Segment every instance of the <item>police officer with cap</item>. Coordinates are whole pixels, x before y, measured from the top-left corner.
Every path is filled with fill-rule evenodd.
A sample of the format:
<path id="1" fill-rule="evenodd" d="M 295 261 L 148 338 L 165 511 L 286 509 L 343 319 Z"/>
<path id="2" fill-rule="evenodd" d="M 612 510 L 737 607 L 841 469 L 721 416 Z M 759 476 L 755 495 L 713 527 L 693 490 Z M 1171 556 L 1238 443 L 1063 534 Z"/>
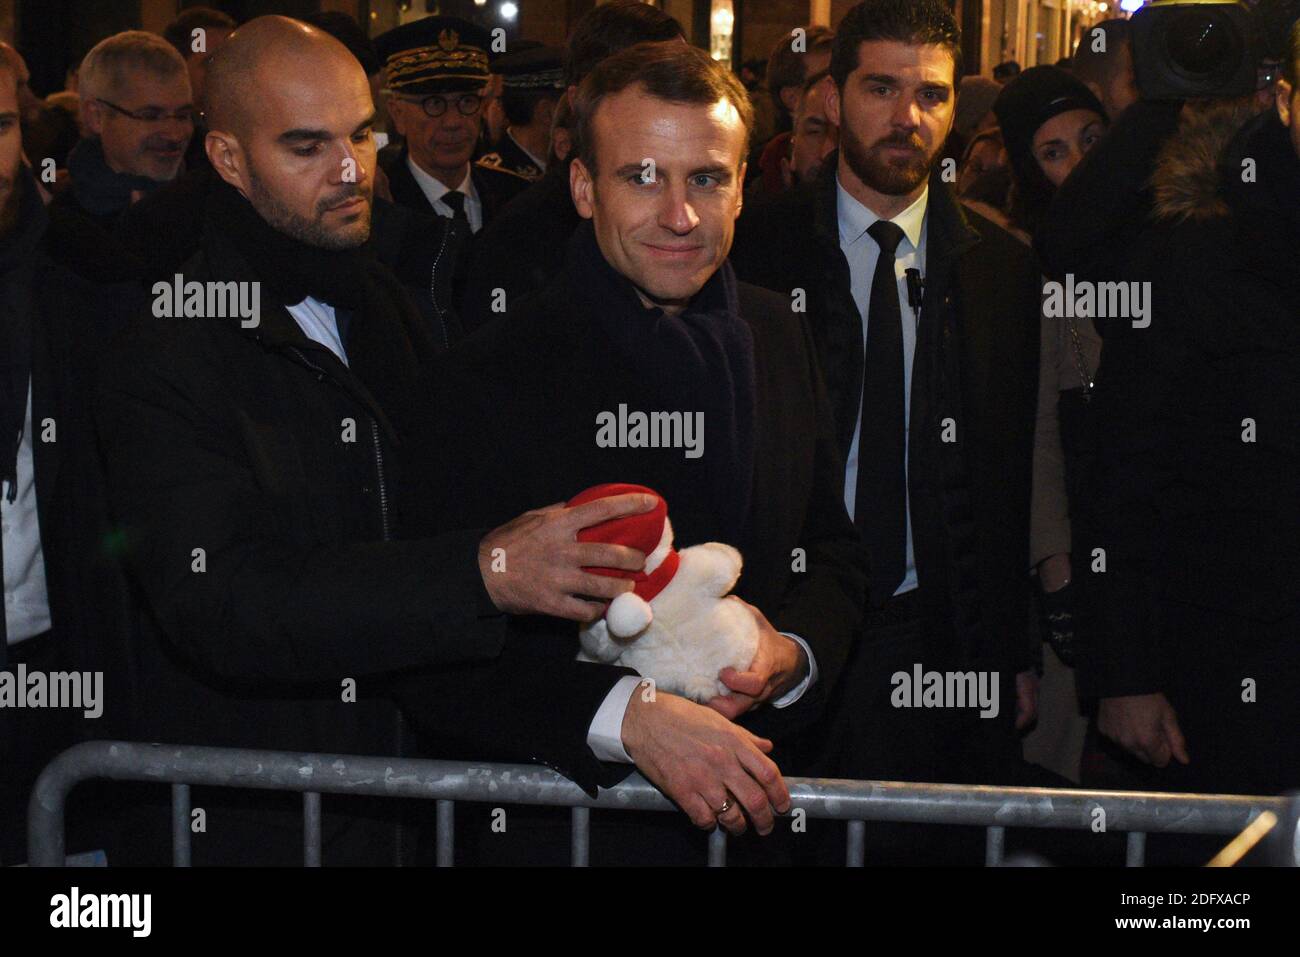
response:
<path id="1" fill-rule="evenodd" d="M 493 64 L 492 71 L 503 78 L 502 102 L 508 126 L 494 150 L 478 159 L 478 165 L 511 171 L 531 181 L 539 180 L 545 171 L 554 113 L 565 90 L 562 67 L 563 51 L 555 47 L 538 46 L 502 57 Z"/>
<path id="2" fill-rule="evenodd" d="M 378 37 L 374 44 L 385 64 L 387 104 L 393 127 L 404 139 L 403 147 L 387 149 L 380 158 L 395 203 L 425 212 L 431 208 L 436 214 L 464 223 L 470 232 L 477 233 L 503 205 L 529 185 L 527 180 L 505 170 L 473 165 L 471 161 L 482 125 L 485 88 L 490 79 L 489 60 L 490 37 L 486 30 L 458 17 L 432 16 L 400 26 Z"/>

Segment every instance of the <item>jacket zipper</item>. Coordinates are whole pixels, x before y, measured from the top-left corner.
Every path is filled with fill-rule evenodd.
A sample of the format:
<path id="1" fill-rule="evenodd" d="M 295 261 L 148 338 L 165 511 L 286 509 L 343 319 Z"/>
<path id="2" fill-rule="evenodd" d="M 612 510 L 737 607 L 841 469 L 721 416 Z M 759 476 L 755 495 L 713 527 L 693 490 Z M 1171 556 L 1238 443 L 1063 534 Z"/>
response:
<path id="1" fill-rule="evenodd" d="M 374 447 L 381 522 L 381 533 L 383 542 L 391 540 L 388 512 L 388 497 L 386 485 L 383 455 L 380 439 L 378 423 L 374 416 L 367 414 L 370 421 L 372 442 Z M 295 347 L 290 347 L 290 351 L 305 365 L 317 373 L 319 382 L 329 374 L 310 360 L 301 350 Z"/>
<path id="2" fill-rule="evenodd" d="M 374 416 L 370 416 L 372 442 L 374 446 L 380 509 L 382 541 L 391 541 L 388 513 L 388 501 L 382 447 L 380 440 L 378 423 Z M 405 839 L 405 829 L 401 814 L 394 826 L 394 865 L 400 867 L 403 863 Z M 405 751 L 403 718 L 399 709 L 395 719 L 395 739 L 397 756 L 403 756 Z M 319 381 L 323 381 L 328 374 L 312 361 L 298 348 L 290 346 L 290 351 L 306 366 L 317 373 Z"/>
<path id="3" fill-rule="evenodd" d="M 381 519 L 382 541 L 390 541 L 390 531 L 388 513 L 388 500 L 385 477 L 384 461 L 377 420 L 372 415 L 370 419 L 372 439 L 374 445 Z"/>

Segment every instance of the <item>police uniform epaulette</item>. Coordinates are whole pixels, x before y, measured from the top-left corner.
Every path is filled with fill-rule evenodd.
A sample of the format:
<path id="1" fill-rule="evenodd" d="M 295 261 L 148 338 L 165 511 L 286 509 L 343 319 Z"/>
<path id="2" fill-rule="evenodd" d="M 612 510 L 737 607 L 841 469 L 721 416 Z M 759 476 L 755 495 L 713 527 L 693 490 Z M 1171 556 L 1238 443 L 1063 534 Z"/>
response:
<path id="1" fill-rule="evenodd" d="M 477 167 L 497 173 L 501 173 L 526 182 L 531 182 L 528 177 L 514 171 L 502 165 L 502 159 L 498 153 L 492 152 L 481 157 L 474 163 Z"/>

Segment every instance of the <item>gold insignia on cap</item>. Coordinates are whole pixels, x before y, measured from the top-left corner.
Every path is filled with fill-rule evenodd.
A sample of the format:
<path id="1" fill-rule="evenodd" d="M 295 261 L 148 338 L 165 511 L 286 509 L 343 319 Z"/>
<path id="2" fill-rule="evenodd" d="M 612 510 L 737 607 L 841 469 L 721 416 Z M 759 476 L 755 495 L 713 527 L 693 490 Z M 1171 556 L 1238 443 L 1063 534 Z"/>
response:
<path id="1" fill-rule="evenodd" d="M 439 35 L 438 44 L 441 49 L 448 52 L 454 51 L 459 46 L 460 40 L 457 32 L 450 29 L 444 29 Z"/>

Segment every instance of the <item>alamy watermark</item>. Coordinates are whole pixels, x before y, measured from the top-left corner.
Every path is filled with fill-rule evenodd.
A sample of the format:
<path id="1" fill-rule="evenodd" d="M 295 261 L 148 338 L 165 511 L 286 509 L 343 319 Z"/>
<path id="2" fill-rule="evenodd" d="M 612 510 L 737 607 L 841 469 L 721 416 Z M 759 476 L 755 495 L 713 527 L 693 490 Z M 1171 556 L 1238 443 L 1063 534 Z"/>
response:
<path id="1" fill-rule="evenodd" d="M 1044 301 L 1043 306 L 1044 316 L 1052 318 L 1131 319 L 1133 328 L 1147 328 L 1151 321 L 1151 281 L 1094 282 L 1083 280 L 1077 281 L 1072 273 L 1066 273 L 1065 282 L 1050 281 L 1043 284 Z"/>
<path id="2" fill-rule="evenodd" d="M 921 663 L 915 663 L 911 672 L 897 671 L 891 677 L 891 683 L 894 687 L 890 700 L 894 708 L 979 708 L 981 718 L 993 718 L 999 714 L 999 672 L 978 671 L 952 672 L 924 671 Z"/>
<path id="3" fill-rule="evenodd" d="M 601 448 L 682 448 L 687 459 L 701 458 L 704 448 L 704 412 L 630 411 L 625 403 L 620 403 L 617 412 L 601 411 L 596 416 L 596 445 Z"/>
<path id="4" fill-rule="evenodd" d="M 85 718 L 98 719 L 103 714 L 103 672 L 54 672 L 28 671 L 25 664 L 19 663 L 14 671 L 0 670 L 0 709 L 36 708 L 81 709 Z"/>
<path id="5" fill-rule="evenodd" d="M 91 893 L 82 894 L 78 886 L 72 886 L 68 894 L 56 894 L 51 897 L 50 926 L 54 928 L 129 928 L 134 937 L 149 937 L 151 932 L 152 895 L 148 893 L 97 894 Z"/>
<path id="6" fill-rule="evenodd" d="M 260 324 L 260 282 L 254 281 L 185 281 L 182 274 L 176 273 L 171 282 L 159 281 L 152 286 L 153 297 L 152 312 L 156 318 L 238 318 L 242 327 L 253 328 Z"/>

